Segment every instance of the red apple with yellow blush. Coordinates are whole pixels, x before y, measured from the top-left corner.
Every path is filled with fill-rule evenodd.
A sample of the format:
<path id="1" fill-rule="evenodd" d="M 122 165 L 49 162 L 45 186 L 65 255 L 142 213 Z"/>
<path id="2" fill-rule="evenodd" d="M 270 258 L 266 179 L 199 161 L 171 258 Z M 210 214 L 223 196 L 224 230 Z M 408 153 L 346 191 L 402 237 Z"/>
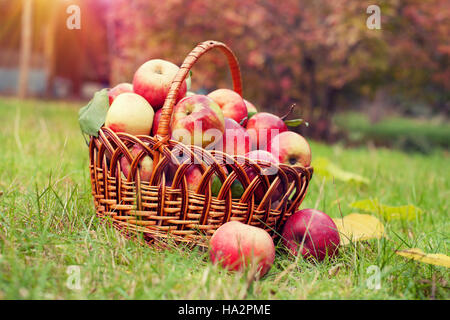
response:
<path id="1" fill-rule="evenodd" d="M 282 119 L 277 116 L 270 113 L 264 112 L 260 112 L 252 116 L 248 121 L 247 127 L 247 131 L 250 135 L 253 145 L 253 150 L 267 150 L 269 144 L 273 137 L 279 134 L 279 133 L 287 131 L 288 129 L 286 125 Z"/>
<path id="2" fill-rule="evenodd" d="M 134 75 L 133 82 L 133 86 L 134 92 L 140 95 L 146 99 L 154 109 L 155 111 L 162 107 L 165 101 L 172 83 L 179 69 L 179 67 L 172 63 L 161 59 L 153 59 L 146 62 L 138 68 Z M 186 81 L 183 82 L 176 98 L 176 102 L 185 96 L 187 89 Z"/>
<path id="3" fill-rule="evenodd" d="M 244 155 L 250 151 L 252 146 L 250 136 L 243 127 L 239 125 L 236 121 L 230 118 L 224 117 L 225 128 L 224 133 L 221 140 L 215 145 L 215 149 L 222 151 L 230 155 Z"/>
<path id="4" fill-rule="evenodd" d="M 139 95 L 134 93 L 122 93 L 116 97 L 107 112 L 105 123 L 105 126 L 116 132 L 122 132 L 134 135 L 149 135 L 151 131 L 153 123 L 154 111 L 150 104 L 145 99 Z"/>
<path id="5" fill-rule="evenodd" d="M 216 263 L 229 270 L 241 271 L 254 266 L 257 270 L 259 277 L 261 277 L 269 271 L 275 259 L 275 247 L 272 239 L 268 233 L 263 229 L 236 221 L 231 221 L 224 224 L 217 229 L 211 238 L 210 243 L 210 258 L 213 263 Z"/>
<path id="6" fill-rule="evenodd" d="M 225 128 L 224 117 L 220 107 L 209 97 L 202 95 L 194 95 L 181 99 L 174 107 L 171 122 L 172 139 L 173 139 L 188 145 L 196 145 L 205 148 L 213 148 L 216 143 L 221 139 Z"/>
<path id="7" fill-rule="evenodd" d="M 140 173 L 140 177 L 141 181 L 146 181 L 146 182 L 150 181 L 151 175 L 153 171 L 153 159 L 147 155 L 143 155 L 140 160 L 138 164 L 138 168 Z M 125 177 L 128 177 L 131 168 L 131 164 L 125 156 L 121 156 L 120 163 L 121 169 Z M 134 160 L 144 149 L 141 145 L 136 144 L 132 148 L 130 152 Z"/>
<path id="8" fill-rule="evenodd" d="M 239 124 L 245 127 L 247 121 L 248 115 L 247 108 L 243 99 L 239 94 L 232 90 L 228 89 L 218 89 L 208 94 L 208 96 L 217 103 L 220 107 L 223 113 L 224 117 L 230 118 L 234 120 Z"/>
<path id="9" fill-rule="evenodd" d="M 129 92 L 134 92 L 132 84 L 128 83 L 121 83 L 108 90 L 109 104 L 111 105 L 116 97 L 120 94 L 122 93 Z"/>
<path id="10" fill-rule="evenodd" d="M 310 166 L 311 162 L 311 149 L 309 144 L 305 138 L 299 134 L 291 131 L 287 131 L 281 133 L 273 138 L 272 139 L 269 145 L 269 150 L 272 154 L 278 158 L 279 162 L 286 164 L 293 165 L 300 165 L 304 167 Z"/>

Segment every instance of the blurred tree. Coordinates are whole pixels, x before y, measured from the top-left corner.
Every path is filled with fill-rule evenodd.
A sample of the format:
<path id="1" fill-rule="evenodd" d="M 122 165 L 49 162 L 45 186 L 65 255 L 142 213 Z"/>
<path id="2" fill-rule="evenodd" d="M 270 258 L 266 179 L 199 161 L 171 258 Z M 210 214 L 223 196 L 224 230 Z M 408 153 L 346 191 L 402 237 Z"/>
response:
<path id="1" fill-rule="evenodd" d="M 252 1 L 246 0 L 217 0 L 213 1 L 187 0 L 167 0 L 163 2 L 139 0 L 117 0 L 111 5 L 109 18 L 110 38 L 113 44 L 112 61 L 112 82 L 131 81 L 135 69 L 143 62 L 151 58 L 163 58 L 179 64 L 196 43 L 210 39 L 222 41 L 228 44 L 236 54 L 240 62 L 244 81 L 244 96 L 261 108 L 283 115 L 291 103 L 298 103 L 300 112 L 312 125 L 309 133 L 317 138 L 330 139 L 330 117 L 337 110 L 339 98 L 347 98 L 344 94 L 350 90 L 369 97 L 375 97 L 378 90 L 386 87 L 409 95 L 411 85 L 418 89 L 419 96 L 425 86 L 442 94 L 449 82 L 449 59 L 448 34 L 450 29 L 448 3 L 444 0 L 432 0 L 426 3 L 414 0 L 379 1 L 382 19 L 381 30 L 369 30 L 366 25 L 368 3 L 346 0 L 327 1 L 271 0 Z M 229 78 L 225 66 L 226 60 L 218 53 L 210 53 L 193 70 L 194 89 L 200 84 L 207 90 L 228 85 Z"/>
<path id="2" fill-rule="evenodd" d="M 32 40 L 32 24 L 33 0 L 22 0 L 22 9 L 21 30 L 20 61 L 19 71 L 18 86 L 18 95 L 20 98 L 24 98 L 27 96 L 28 86 L 28 82 L 30 66 L 31 62 Z"/>

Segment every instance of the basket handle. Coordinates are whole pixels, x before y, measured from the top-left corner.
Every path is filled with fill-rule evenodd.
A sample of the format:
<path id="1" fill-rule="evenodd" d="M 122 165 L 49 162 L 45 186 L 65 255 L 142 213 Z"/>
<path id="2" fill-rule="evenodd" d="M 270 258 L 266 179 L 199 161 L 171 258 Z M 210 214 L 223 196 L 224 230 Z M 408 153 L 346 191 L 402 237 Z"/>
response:
<path id="1" fill-rule="evenodd" d="M 188 54 L 173 80 L 162 109 L 156 137 L 161 141 L 167 144 L 170 138 L 169 133 L 169 126 L 173 110 L 181 85 L 192 67 L 201 56 L 210 50 L 217 47 L 226 55 L 232 76 L 234 91 L 242 96 L 242 86 L 241 75 L 239 65 L 236 57 L 229 47 L 223 43 L 216 41 L 209 40 L 199 44 Z"/>

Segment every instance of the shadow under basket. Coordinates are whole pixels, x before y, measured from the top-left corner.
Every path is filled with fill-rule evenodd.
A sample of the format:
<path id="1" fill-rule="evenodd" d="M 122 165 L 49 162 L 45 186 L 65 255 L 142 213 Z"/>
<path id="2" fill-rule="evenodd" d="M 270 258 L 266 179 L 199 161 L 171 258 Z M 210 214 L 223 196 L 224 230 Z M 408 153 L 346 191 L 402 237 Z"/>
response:
<path id="1" fill-rule="evenodd" d="M 231 156 L 220 151 L 203 149 L 196 146 L 186 145 L 170 139 L 169 125 L 178 92 L 189 71 L 201 55 L 214 48 L 220 49 L 227 58 L 232 75 L 234 91 L 242 96 L 241 75 L 236 57 L 225 44 L 215 41 L 205 41 L 199 45 L 187 56 L 174 79 L 163 107 L 156 137 L 113 132 L 105 127 L 100 129 L 97 137 L 91 137 L 89 146 L 90 160 L 90 175 L 95 207 L 98 216 L 112 221 L 114 227 L 129 235 L 142 234 L 147 243 L 152 244 L 157 240 L 172 239 L 176 242 L 187 242 L 206 247 L 209 238 L 222 224 L 234 220 L 264 229 L 276 240 L 284 223 L 289 216 L 297 210 L 304 198 L 313 172 L 312 167 L 295 166 L 284 164 L 275 165 L 262 161 L 254 161 L 242 156 Z M 141 163 L 149 156 L 153 161 L 153 169 L 150 177 L 143 178 Z M 196 169 L 199 179 L 194 189 L 186 177 Z M 233 187 L 240 185 L 239 197 L 233 196 Z M 128 175 L 126 178 L 122 166 L 125 162 L 128 166 Z M 138 152 L 131 153 L 130 148 L 136 148 Z M 270 168 L 270 175 L 266 174 Z"/>

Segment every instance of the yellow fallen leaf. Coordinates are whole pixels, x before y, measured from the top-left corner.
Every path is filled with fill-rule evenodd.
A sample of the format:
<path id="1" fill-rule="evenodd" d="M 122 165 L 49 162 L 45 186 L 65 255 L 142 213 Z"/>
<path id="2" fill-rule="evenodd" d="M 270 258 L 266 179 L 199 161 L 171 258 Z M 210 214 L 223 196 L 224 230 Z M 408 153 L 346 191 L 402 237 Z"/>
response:
<path id="1" fill-rule="evenodd" d="M 353 202 L 350 205 L 350 207 L 357 209 L 363 210 L 367 212 L 376 213 L 381 215 L 387 220 L 399 219 L 402 220 L 414 220 L 418 215 L 422 214 L 422 210 L 414 205 L 392 206 L 386 205 L 379 202 L 378 199 L 366 199 Z"/>
<path id="2" fill-rule="evenodd" d="M 326 158 L 318 158 L 313 161 L 312 165 L 314 168 L 314 172 L 319 175 L 328 179 L 333 178 L 344 182 L 360 184 L 367 184 L 371 181 L 367 178 L 352 172 L 346 171 L 342 169 L 336 165 Z"/>
<path id="3" fill-rule="evenodd" d="M 450 268 L 450 257 L 444 254 L 439 253 L 435 254 L 430 254 L 424 253 L 421 249 L 415 248 L 410 249 L 396 251 L 396 254 L 411 259 L 419 261 L 425 263 Z"/>
<path id="4" fill-rule="evenodd" d="M 353 242 L 371 239 L 378 239 L 384 236 L 384 227 L 382 223 L 376 217 L 366 214 L 352 213 L 342 218 L 338 218 L 332 219 L 335 223 L 340 234 L 341 241 L 341 245 L 346 245 Z"/>

